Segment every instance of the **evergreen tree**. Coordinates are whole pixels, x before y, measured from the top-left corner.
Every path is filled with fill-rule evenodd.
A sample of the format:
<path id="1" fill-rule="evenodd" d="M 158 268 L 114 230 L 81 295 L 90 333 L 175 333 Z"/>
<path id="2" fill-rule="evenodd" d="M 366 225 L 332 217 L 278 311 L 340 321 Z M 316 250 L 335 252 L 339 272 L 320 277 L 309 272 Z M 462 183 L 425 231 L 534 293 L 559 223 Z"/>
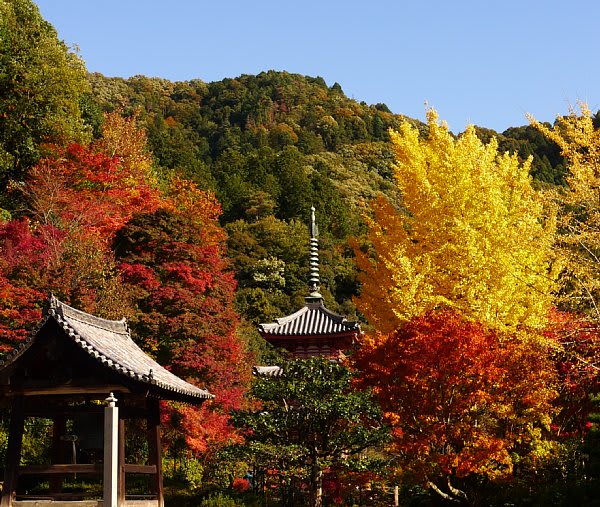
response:
<path id="1" fill-rule="evenodd" d="M 39 10 L 31 0 L 0 0 L 0 119 L 0 187 L 5 188 L 10 180 L 22 181 L 28 168 L 37 162 L 40 156 L 40 146 L 43 142 L 64 144 L 83 140 L 87 136 L 80 110 L 80 100 L 88 88 L 84 65 L 80 58 L 58 39 L 55 29 L 41 17 Z M 1 195 L 5 202 L 1 205 L 7 206 L 6 195 Z"/>
<path id="2" fill-rule="evenodd" d="M 372 401 L 369 393 L 358 391 L 353 387 L 353 373 L 345 366 L 324 358 L 313 358 L 288 362 L 283 365 L 279 376 L 256 377 L 250 392 L 251 399 L 261 403 L 257 410 L 238 411 L 234 416 L 235 424 L 245 431 L 247 444 L 242 450 L 246 456 L 257 468 L 279 474 L 284 482 L 305 482 L 310 486 L 310 506 L 320 506 L 322 502 L 323 475 L 325 470 L 336 471 L 353 468 L 359 453 L 370 447 L 383 444 L 387 438 L 387 430 L 382 423 L 382 414 L 377 404 Z M 367 459 L 359 465 L 362 470 L 369 468 L 369 463 Z"/>

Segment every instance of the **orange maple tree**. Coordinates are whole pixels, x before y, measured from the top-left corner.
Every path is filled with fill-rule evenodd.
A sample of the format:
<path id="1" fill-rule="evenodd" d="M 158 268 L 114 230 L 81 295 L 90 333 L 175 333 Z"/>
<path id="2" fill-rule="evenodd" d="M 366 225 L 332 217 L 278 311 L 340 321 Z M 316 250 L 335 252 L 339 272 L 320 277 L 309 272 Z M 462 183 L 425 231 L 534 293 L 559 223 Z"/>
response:
<path id="1" fill-rule="evenodd" d="M 534 342 L 525 345 L 521 340 L 508 340 L 478 323 L 465 320 L 460 314 L 447 311 L 434 312 L 413 319 L 399 329 L 387 335 L 368 336 L 353 359 L 356 367 L 361 371 L 360 385 L 374 389 L 393 431 L 392 451 L 398 456 L 401 469 L 444 496 L 458 498 L 467 494 L 456 486 L 466 477 L 476 475 L 497 479 L 510 476 L 513 468 L 512 452 L 523 456 L 534 452 L 544 430 L 549 429 L 552 402 L 555 397 L 553 369 L 546 351 Z"/>
<path id="2" fill-rule="evenodd" d="M 121 227 L 136 213 L 154 211 L 162 204 L 163 198 L 157 187 L 151 168 L 151 160 L 145 149 L 145 138 L 137 133 L 132 119 L 126 120 L 114 115 L 107 115 L 102 138 L 88 146 L 73 144 L 66 148 L 52 147 L 53 156 L 44 159 L 31 170 L 26 192 L 35 219 L 42 223 L 49 223 L 72 230 L 77 228 L 88 236 L 96 236 L 100 242 L 109 243 L 117 230 Z"/>
<path id="3" fill-rule="evenodd" d="M 160 209 L 152 213 L 139 213 L 117 232 L 113 246 L 122 280 L 132 297 L 134 312 L 130 324 L 141 340 L 142 346 L 162 363 L 170 366 L 175 373 L 208 389 L 217 396 L 215 402 L 201 408 L 181 407 L 171 414 L 186 435 L 188 448 L 199 454 L 237 437 L 229 422 L 228 410 L 241 407 L 250 380 L 252 359 L 244 342 L 236 333 L 239 316 L 234 309 L 235 278 L 225 255 L 225 234 L 218 221 L 222 209 L 214 195 L 200 189 L 190 181 L 173 178 L 165 195 L 165 200 Z"/>

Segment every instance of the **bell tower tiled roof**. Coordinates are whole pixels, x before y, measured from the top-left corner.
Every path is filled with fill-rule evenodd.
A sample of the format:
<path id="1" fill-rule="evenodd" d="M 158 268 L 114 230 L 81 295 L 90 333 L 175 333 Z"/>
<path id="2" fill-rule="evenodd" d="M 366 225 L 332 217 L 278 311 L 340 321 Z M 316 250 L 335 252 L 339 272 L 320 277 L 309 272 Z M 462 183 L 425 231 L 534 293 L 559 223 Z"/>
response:
<path id="1" fill-rule="evenodd" d="M 117 321 L 102 319 L 69 306 L 51 295 L 44 311 L 44 317 L 36 331 L 16 349 L 6 355 L 0 363 L 0 376 L 14 364 L 18 362 L 35 343 L 37 337 L 43 329 L 53 322 L 62 330 L 61 334 L 104 368 L 116 373 L 124 382 L 142 387 L 162 399 L 169 399 L 194 403 L 213 398 L 212 394 L 181 379 L 160 365 L 143 351 L 132 339 L 125 319 Z"/>

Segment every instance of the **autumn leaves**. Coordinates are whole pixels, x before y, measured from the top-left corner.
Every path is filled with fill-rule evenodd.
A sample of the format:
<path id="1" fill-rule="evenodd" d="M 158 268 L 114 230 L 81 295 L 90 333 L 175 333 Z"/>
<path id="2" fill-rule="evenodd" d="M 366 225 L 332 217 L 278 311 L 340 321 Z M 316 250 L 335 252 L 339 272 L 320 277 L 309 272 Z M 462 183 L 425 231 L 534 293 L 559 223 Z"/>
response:
<path id="1" fill-rule="evenodd" d="M 565 364 L 571 365 L 582 349 L 562 347 L 567 327 L 572 344 L 583 331 L 572 323 L 582 320 L 581 310 L 596 312 L 597 263 L 589 262 L 598 250 L 596 235 L 600 216 L 595 149 L 600 145 L 589 111 L 583 107 L 582 116 L 572 115 L 559 121 L 554 129 L 534 123 L 541 131 L 559 144 L 571 167 L 570 188 L 552 194 L 534 190 L 529 175 L 529 161 L 520 161 L 516 155 L 500 154 L 495 139 L 484 145 L 470 126 L 458 139 L 439 121 L 435 111 L 428 111 L 428 135 L 423 137 L 407 123 L 391 135 L 396 157 L 396 180 L 403 199 L 398 207 L 383 199 L 373 202 L 368 220 L 370 249 L 357 250 L 357 260 L 361 271 L 362 292 L 355 303 L 377 331 L 366 338 L 354 361 L 362 373 L 362 385 L 374 387 L 392 428 L 399 469 L 441 494 L 457 499 L 467 495 L 467 476 L 485 476 L 492 480 L 513 475 L 518 460 L 520 477 L 544 471 L 542 455 L 563 445 L 552 430 L 553 419 L 572 411 L 577 403 L 589 411 L 588 392 L 569 398 L 564 396 Z M 571 368 L 570 383 L 586 383 L 597 353 L 585 349 L 588 368 Z M 561 332 L 553 325 L 551 309 L 557 306 L 580 312 L 561 314 Z M 579 306 L 564 304 L 583 292 L 589 295 L 585 303 L 579 296 Z"/>
<path id="2" fill-rule="evenodd" d="M 191 440 L 199 438 L 199 423 L 203 424 L 203 442 L 228 440 L 232 431 L 228 423 L 227 410 L 241 406 L 245 384 L 250 380 L 252 361 L 245 342 L 236 333 L 239 317 L 233 305 L 236 283 L 225 254 L 225 234 L 218 221 L 221 211 L 220 205 L 212 193 L 199 189 L 193 182 L 174 176 L 155 176 L 152 156 L 147 149 L 145 132 L 137 127 L 135 115 L 126 119 L 116 112 L 105 115 L 101 136 L 88 145 L 46 146 L 47 156 L 31 169 L 24 187 L 25 202 L 29 209 L 28 218 L 15 218 L 0 224 L 0 349 L 9 351 L 40 319 L 40 303 L 49 291 L 80 309 L 107 318 L 126 318 L 139 345 L 162 364 L 188 379 L 219 394 L 218 406 L 202 409 L 202 416 L 192 409 L 181 410 L 178 421 L 187 430 Z"/>
<path id="3" fill-rule="evenodd" d="M 380 200 L 373 205 L 373 217 L 369 219 L 369 237 L 378 261 L 372 264 L 369 254 L 358 254 L 358 261 L 362 272 L 362 292 L 357 304 L 370 322 L 383 332 L 387 332 L 416 316 L 441 306 L 454 309 L 472 319 L 500 329 L 525 325 L 536 328 L 543 327 L 550 304 L 554 281 L 552 243 L 555 231 L 553 219 L 547 216 L 541 197 L 531 186 L 528 163 L 521 164 L 516 155 L 500 155 L 495 140 L 485 146 L 471 127 L 456 140 L 445 126 L 438 125 L 437 114 L 429 111 L 429 138 L 421 139 L 417 130 L 406 123 L 392 138 L 397 160 L 395 177 L 403 198 L 397 211 L 388 201 Z"/>

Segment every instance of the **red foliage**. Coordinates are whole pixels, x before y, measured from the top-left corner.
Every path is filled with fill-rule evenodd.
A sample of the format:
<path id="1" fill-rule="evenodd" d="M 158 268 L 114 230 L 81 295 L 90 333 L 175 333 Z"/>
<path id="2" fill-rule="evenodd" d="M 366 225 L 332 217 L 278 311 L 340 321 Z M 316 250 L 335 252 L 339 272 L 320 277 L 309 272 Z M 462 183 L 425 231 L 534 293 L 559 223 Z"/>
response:
<path id="1" fill-rule="evenodd" d="M 554 421 L 553 428 L 557 435 L 566 437 L 585 434 L 590 428 L 588 418 L 590 413 L 594 408 L 590 395 L 600 393 L 600 381 L 598 375 L 598 369 L 600 362 L 600 333 L 596 323 L 592 322 L 581 316 L 569 313 L 554 311 L 551 315 L 547 336 L 557 344 L 553 358 L 557 372 L 559 396 L 556 403 L 560 410 Z"/>
<path id="2" fill-rule="evenodd" d="M 138 288 L 147 291 L 152 291 L 158 289 L 160 286 L 160 281 L 156 278 L 154 270 L 151 267 L 140 264 L 129 264 L 124 262 L 120 264 L 120 270 L 122 278 L 132 285 Z"/>
<path id="3" fill-rule="evenodd" d="M 0 274 L 0 352 L 4 353 L 9 351 L 16 347 L 20 341 L 24 340 L 36 324 L 40 321 L 41 317 L 40 302 L 44 299 L 44 295 L 36 290 L 25 287 L 16 287 L 7 279 Z"/>
<path id="4" fill-rule="evenodd" d="M 41 318 L 40 306 L 45 299 L 44 290 L 47 286 L 47 278 L 58 253 L 60 253 L 60 242 L 65 235 L 52 226 L 40 226 L 34 232 L 28 219 L 17 219 L 0 225 L 0 351 L 5 352 L 10 350 L 26 337 Z"/>
<path id="5" fill-rule="evenodd" d="M 224 442 L 234 437 L 228 422 L 227 410 L 241 406 L 245 387 L 250 381 L 251 361 L 235 331 L 239 318 L 233 308 L 235 281 L 224 255 L 225 234 L 218 222 L 221 209 L 214 195 L 200 190 L 190 181 L 174 178 L 166 194 L 160 194 L 152 174 L 151 157 L 145 150 L 145 135 L 135 127 L 135 120 L 108 114 L 103 129 L 103 137 L 90 146 L 46 147 L 51 155 L 31 170 L 26 192 L 32 213 L 32 222 L 17 220 L 0 226 L 0 329 L 4 348 L 23 338 L 34 320 L 39 319 L 38 301 L 44 298 L 43 294 L 53 290 L 66 301 L 88 312 L 102 311 L 101 316 L 117 318 L 126 313 L 133 314 L 131 324 L 142 347 L 177 374 L 213 391 L 219 401 L 199 410 L 186 409 L 181 412 L 181 426 L 188 431 L 189 444 L 198 452 L 218 441 Z"/>
<path id="6" fill-rule="evenodd" d="M 460 315 L 449 312 L 435 312 L 412 320 L 404 327 L 388 335 L 367 337 L 353 360 L 361 372 L 360 384 L 364 387 L 370 387 L 378 397 L 393 432 L 393 446 L 406 470 L 411 471 L 424 482 L 446 476 L 464 477 L 472 474 L 485 475 L 492 479 L 507 476 L 512 470 L 511 451 L 526 452 L 537 438 L 534 429 L 547 422 L 555 394 L 552 389 L 553 371 L 545 350 L 534 344 L 525 345 L 516 340 L 503 339 L 479 324 L 463 320 Z"/>
<path id="7" fill-rule="evenodd" d="M 61 243 L 65 237 L 64 233 L 51 225 L 39 226 L 32 231 L 31 223 L 27 218 L 13 220 L 0 225 L 0 270 L 8 277 L 14 280 L 20 285 L 39 286 L 46 272 L 61 252 Z"/>
<path id="8" fill-rule="evenodd" d="M 151 212 L 159 207 L 161 200 L 159 192 L 137 174 L 132 174 L 126 164 L 121 164 L 119 156 L 110 156 L 94 151 L 93 147 L 77 145 L 71 145 L 66 149 L 56 148 L 54 157 L 42 160 L 31 172 L 27 190 L 38 219 L 43 223 L 51 221 L 64 228 L 71 228 L 75 226 L 108 242 L 112 239 L 115 232 L 121 227 L 137 212 Z"/>
<path id="9" fill-rule="evenodd" d="M 232 486 L 235 491 L 239 493 L 243 493 L 250 490 L 251 486 L 249 481 L 247 479 L 241 478 L 235 478 L 233 482 Z"/>
<path id="10" fill-rule="evenodd" d="M 197 452 L 204 452 L 215 445 L 226 443 L 237 437 L 229 423 L 228 411 L 233 408 L 240 408 L 243 401 L 243 395 L 250 380 L 251 360 L 244 344 L 235 333 L 239 317 L 232 307 L 235 285 L 234 277 L 224 256 L 224 233 L 217 221 L 220 208 L 214 197 L 181 180 L 177 180 L 170 193 L 167 207 L 150 214 L 137 215 L 117 233 L 114 244 L 122 279 L 133 296 L 136 306 L 136 313 L 130 324 L 142 341 L 141 345 L 162 363 L 170 366 L 175 373 L 213 392 L 217 397 L 210 407 L 178 409 L 179 424 L 185 431 L 189 447 Z"/>
<path id="11" fill-rule="evenodd" d="M 221 411 L 215 410 L 208 403 L 199 408 L 187 406 L 178 409 L 181 424 L 180 429 L 184 433 L 187 445 L 192 452 L 200 454 L 209 452 L 224 444 L 239 442 L 242 440 L 230 425 L 229 415 Z"/>

